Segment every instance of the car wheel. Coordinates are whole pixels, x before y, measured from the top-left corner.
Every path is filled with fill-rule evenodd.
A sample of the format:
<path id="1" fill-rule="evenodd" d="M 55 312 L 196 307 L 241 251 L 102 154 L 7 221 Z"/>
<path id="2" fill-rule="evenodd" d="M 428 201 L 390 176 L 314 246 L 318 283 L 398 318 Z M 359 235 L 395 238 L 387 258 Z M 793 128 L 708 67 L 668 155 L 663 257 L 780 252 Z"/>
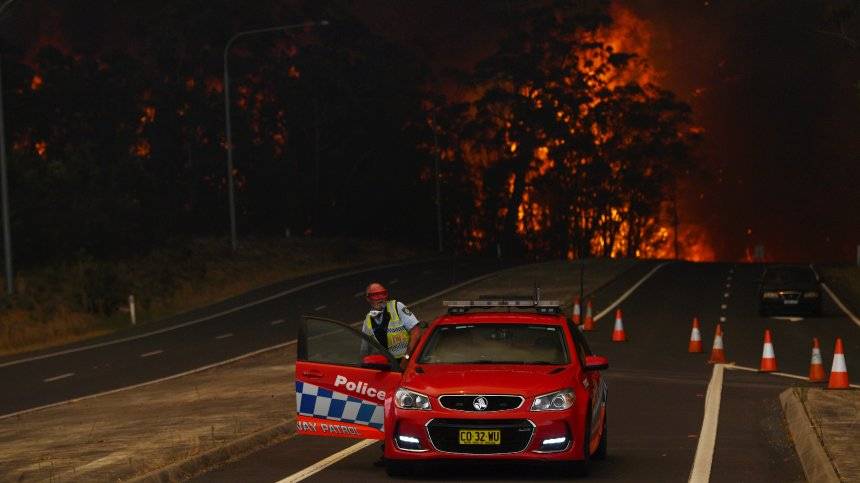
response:
<path id="1" fill-rule="evenodd" d="M 595 460 L 604 460 L 607 455 L 607 413 L 608 412 L 604 411 L 604 415 L 602 435 L 599 443 L 598 447 L 591 457 Z"/>
<path id="2" fill-rule="evenodd" d="M 413 462 L 387 459 L 385 464 L 387 475 L 391 477 L 402 477 L 411 476 L 415 471 L 415 467 Z"/>

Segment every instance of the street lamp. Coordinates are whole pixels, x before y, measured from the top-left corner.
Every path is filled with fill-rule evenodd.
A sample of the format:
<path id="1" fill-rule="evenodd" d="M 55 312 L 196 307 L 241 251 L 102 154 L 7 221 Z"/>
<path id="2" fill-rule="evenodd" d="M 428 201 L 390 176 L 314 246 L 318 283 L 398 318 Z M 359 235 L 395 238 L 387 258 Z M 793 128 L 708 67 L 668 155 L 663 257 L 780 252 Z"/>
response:
<path id="1" fill-rule="evenodd" d="M 3 117 L 2 78 L 2 67 L 0 67 L 0 198 L 2 198 L 2 215 L 5 270 L 6 291 L 7 295 L 11 297 L 14 292 L 14 275 L 12 263 L 10 217 L 8 199 L 8 187 L 6 163 L 5 130 Z M 0 14 L 8 8 L 15 0 L 8 0 L 0 6 Z M 0 57 L 0 63 L 2 63 L 2 57 Z"/>
<path id="2" fill-rule="evenodd" d="M 237 235 L 235 205 L 233 165 L 233 152 L 231 118 L 228 58 L 229 51 L 233 43 L 240 37 L 271 32 L 284 31 L 315 26 L 329 26 L 329 21 L 323 20 L 318 22 L 307 22 L 239 32 L 232 36 L 226 44 L 223 52 L 224 64 L 224 81 L 226 138 L 227 148 L 228 196 L 231 237 L 231 246 L 233 251 L 237 251 Z"/>

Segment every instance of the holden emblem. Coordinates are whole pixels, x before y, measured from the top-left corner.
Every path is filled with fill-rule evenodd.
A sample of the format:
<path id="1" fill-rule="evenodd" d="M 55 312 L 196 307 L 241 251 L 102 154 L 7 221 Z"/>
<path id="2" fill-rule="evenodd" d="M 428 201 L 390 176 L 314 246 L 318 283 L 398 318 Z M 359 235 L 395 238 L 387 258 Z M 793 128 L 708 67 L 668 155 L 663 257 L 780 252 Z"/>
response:
<path id="1" fill-rule="evenodd" d="M 476 410 L 481 411 L 487 409 L 488 405 L 488 401 L 482 396 L 478 396 L 480 397 L 476 397 L 473 401 L 473 406 Z"/>

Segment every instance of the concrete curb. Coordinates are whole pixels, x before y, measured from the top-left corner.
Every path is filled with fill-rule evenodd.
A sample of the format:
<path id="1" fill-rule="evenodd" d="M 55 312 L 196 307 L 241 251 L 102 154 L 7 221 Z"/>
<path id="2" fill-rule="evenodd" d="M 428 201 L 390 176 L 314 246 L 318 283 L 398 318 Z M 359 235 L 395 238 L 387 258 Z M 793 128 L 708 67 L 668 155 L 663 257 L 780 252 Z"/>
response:
<path id="1" fill-rule="evenodd" d="M 834 483 L 840 483 L 840 479 L 837 475 L 834 467 L 821 442 L 812 422 L 809 417 L 802 402 L 802 388 L 788 388 L 780 394 L 780 401 L 785 415 L 795 448 L 808 481 Z"/>
<path id="2" fill-rule="evenodd" d="M 155 483 L 184 481 L 218 465 L 225 463 L 234 458 L 253 451 L 266 448 L 279 441 L 295 435 L 295 420 L 291 418 L 271 427 L 256 432 L 223 445 L 128 480 L 135 483 Z"/>

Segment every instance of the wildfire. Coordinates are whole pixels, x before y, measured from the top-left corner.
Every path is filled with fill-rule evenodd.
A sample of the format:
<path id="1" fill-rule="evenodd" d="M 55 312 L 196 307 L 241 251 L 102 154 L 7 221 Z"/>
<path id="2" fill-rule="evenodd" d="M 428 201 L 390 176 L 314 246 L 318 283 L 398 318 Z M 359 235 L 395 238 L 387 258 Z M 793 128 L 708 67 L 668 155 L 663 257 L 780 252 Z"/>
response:
<path id="1" fill-rule="evenodd" d="M 43 140 L 39 140 L 34 144 L 34 148 L 37 155 L 42 158 L 45 158 L 47 150 L 47 142 Z"/>
<path id="2" fill-rule="evenodd" d="M 37 74 L 35 75 L 34 75 L 31 81 L 30 88 L 33 91 L 37 91 L 42 87 L 43 83 L 43 79 L 41 75 Z"/>

